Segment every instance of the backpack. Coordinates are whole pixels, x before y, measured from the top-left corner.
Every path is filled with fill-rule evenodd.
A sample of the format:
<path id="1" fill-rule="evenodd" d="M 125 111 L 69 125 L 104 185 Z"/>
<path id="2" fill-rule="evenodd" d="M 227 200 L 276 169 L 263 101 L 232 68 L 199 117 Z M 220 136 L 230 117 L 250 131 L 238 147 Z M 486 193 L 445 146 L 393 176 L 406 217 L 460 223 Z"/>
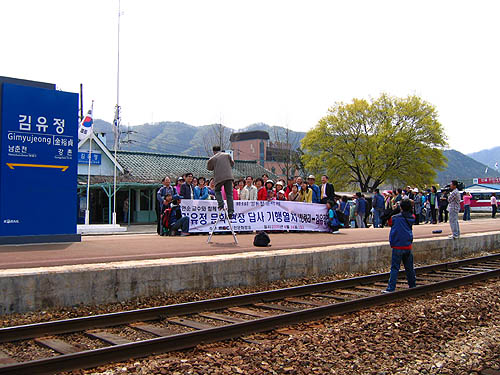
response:
<path id="1" fill-rule="evenodd" d="M 254 239 L 253 245 L 257 247 L 266 247 L 271 245 L 269 245 L 270 241 L 270 238 L 266 232 L 262 231 L 261 231 L 257 233 Z"/>

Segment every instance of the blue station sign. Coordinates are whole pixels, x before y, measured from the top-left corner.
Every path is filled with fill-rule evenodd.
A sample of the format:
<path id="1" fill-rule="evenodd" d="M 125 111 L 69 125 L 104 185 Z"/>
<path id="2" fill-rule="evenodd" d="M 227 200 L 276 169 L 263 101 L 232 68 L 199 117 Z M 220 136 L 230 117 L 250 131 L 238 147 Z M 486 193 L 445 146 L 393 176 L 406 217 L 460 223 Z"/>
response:
<path id="1" fill-rule="evenodd" d="M 17 242 L 23 242 L 23 236 L 30 242 L 42 242 L 64 240 L 79 240 L 76 235 L 77 205 L 77 160 L 78 98 L 77 94 L 42 88 L 3 83 L 2 87 L 0 127 L 1 132 L 0 145 L 0 244 L 3 238 L 19 237 Z"/>
<path id="2" fill-rule="evenodd" d="M 101 165 L 102 156 L 101 154 L 96 152 L 91 152 L 90 164 L 98 165 Z M 78 152 L 78 163 L 81 164 L 87 164 L 88 166 L 89 160 L 89 152 Z"/>

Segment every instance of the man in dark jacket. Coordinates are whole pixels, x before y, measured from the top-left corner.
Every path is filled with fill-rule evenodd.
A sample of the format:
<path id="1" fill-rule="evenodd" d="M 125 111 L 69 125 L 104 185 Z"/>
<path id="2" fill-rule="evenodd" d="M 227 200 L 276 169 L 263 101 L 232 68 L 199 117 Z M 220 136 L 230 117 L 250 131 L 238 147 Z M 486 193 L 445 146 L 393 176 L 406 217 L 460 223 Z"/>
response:
<path id="1" fill-rule="evenodd" d="M 322 204 L 326 204 L 328 200 L 332 201 L 334 199 L 335 195 L 334 186 L 330 183 L 328 181 L 328 176 L 324 175 L 320 178 L 322 183 L 320 187 L 320 203 Z"/>
<path id="2" fill-rule="evenodd" d="M 180 195 L 185 199 L 194 199 L 194 186 L 192 185 L 193 179 L 193 174 L 191 173 L 186 173 L 185 176 L 185 180 L 184 184 L 181 185 Z"/>
<path id="3" fill-rule="evenodd" d="M 448 197 L 449 195 L 447 191 L 442 191 L 437 193 L 437 195 L 439 203 L 439 212 L 438 219 L 439 217 L 439 222 L 448 222 Z"/>
<path id="4" fill-rule="evenodd" d="M 365 215 L 367 211 L 367 202 L 361 192 L 357 192 L 355 196 L 356 202 L 355 215 L 355 219 L 357 228 L 366 228 L 365 217 Z"/>
<path id="5" fill-rule="evenodd" d="M 373 203 L 374 213 L 373 220 L 374 228 L 379 228 L 381 224 L 381 217 L 383 216 L 385 208 L 385 199 L 380 193 L 379 189 L 375 189 L 375 194 L 372 201 Z"/>
<path id="6" fill-rule="evenodd" d="M 392 247 L 392 258 L 390 276 L 387 289 L 382 292 L 387 293 L 395 291 L 399 271 L 401 263 L 403 261 L 409 287 L 412 288 L 416 286 L 416 279 L 413 261 L 412 247 L 413 237 L 412 226 L 414 222 L 413 214 L 411 214 L 412 208 L 410 200 L 406 199 L 400 202 L 401 213 L 392 217 L 392 225 L 389 238 L 391 249 Z"/>

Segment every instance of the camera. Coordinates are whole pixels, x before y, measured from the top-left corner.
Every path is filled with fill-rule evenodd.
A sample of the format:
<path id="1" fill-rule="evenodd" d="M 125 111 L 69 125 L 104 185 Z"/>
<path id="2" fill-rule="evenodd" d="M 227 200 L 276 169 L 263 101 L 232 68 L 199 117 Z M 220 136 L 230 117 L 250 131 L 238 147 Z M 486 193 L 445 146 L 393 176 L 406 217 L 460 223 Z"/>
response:
<path id="1" fill-rule="evenodd" d="M 442 188 L 441 191 L 444 193 L 450 193 L 452 191 L 451 186 L 451 184 L 448 184 Z M 463 191 L 465 187 L 464 183 L 458 181 L 457 184 L 457 188 L 459 191 Z"/>

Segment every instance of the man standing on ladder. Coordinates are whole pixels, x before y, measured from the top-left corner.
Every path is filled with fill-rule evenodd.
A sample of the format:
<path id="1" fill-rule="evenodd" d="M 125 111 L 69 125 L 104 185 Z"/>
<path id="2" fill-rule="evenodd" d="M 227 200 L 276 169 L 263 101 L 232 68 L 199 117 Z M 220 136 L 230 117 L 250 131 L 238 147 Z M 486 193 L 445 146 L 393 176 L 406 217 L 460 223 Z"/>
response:
<path id="1" fill-rule="evenodd" d="M 230 154 L 221 152 L 221 146 L 214 146 L 213 149 L 214 155 L 209 160 L 207 164 L 207 169 L 214 172 L 215 194 L 218 204 L 219 211 L 224 210 L 224 203 L 221 190 L 223 186 L 227 198 L 228 214 L 230 220 L 234 212 L 233 187 L 233 179 L 232 168 L 234 165 L 234 161 Z"/>

